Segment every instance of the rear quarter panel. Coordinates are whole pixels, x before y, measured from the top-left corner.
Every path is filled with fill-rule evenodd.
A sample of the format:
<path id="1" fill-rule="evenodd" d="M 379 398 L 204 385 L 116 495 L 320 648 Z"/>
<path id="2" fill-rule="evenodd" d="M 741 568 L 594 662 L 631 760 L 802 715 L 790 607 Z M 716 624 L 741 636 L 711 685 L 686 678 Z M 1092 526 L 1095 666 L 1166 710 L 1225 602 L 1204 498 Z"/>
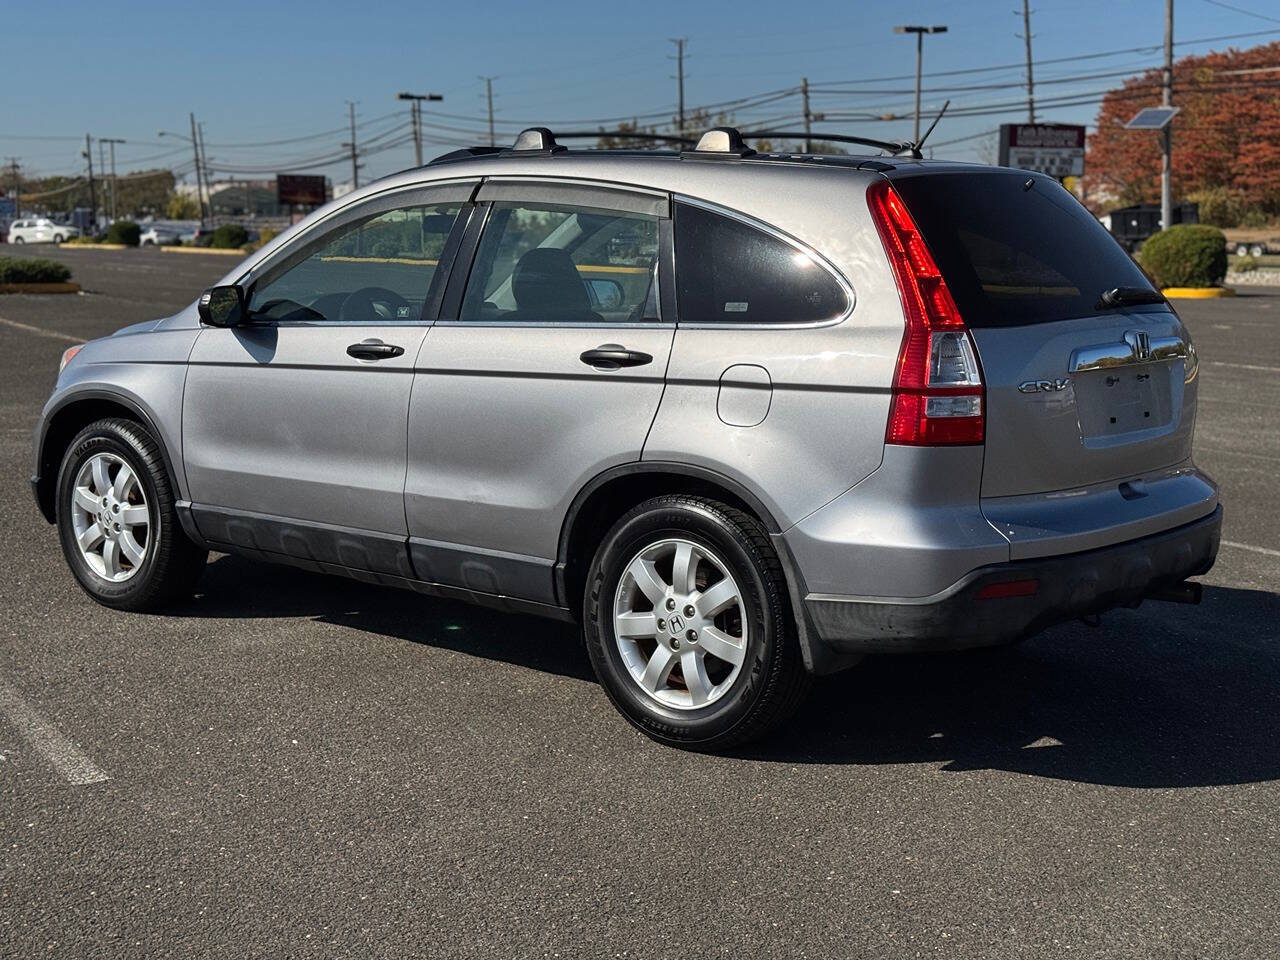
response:
<path id="1" fill-rule="evenodd" d="M 714 205 L 723 213 L 740 213 L 792 237 L 824 258 L 852 288 L 853 309 L 840 322 L 797 328 L 719 325 L 703 329 L 682 325 L 677 329 L 664 397 L 644 451 L 644 460 L 685 461 L 723 473 L 754 491 L 784 530 L 872 474 L 881 461 L 894 364 L 904 329 L 898 293 L 865 200 L 865 187 L 875 178 L 855 170 L 788 170 L 785 180 L 766 176 L 728 178 L 728 184 L 690 183 L 684 194 Z M 764 368 L 771 391 L 764 419 L 752 426 L 735 425 L 722 419 L 718 404 L 723 386 L 734 389 L 735 370 Z M 739 389 L 761 390 L 755 383 Z"/>

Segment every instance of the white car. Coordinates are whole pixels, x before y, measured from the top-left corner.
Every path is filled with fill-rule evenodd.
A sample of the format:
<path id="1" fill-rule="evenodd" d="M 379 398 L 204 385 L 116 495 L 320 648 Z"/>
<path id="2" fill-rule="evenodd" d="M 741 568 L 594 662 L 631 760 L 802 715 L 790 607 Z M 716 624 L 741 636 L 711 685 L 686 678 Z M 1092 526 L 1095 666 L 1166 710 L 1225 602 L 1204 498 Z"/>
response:
<path id="1" fill-rule="evenodd" d="M 154 245 L 166 245 L 176 243 L 179 238 L 180 231 L 172 227 L 160 225 L 152 225 L 141 233 L 139 242 L 141 246 Z"/>
<path id="2" fill-rule="evenodd" d="M 8 242 L 12 244 L 35 243 L 59 243 L 80 235 L 78 228 L 70 225 L 57 223 L 47 218 L 28 218 L 14 221 L 10 226 L 8 233 Z"/>

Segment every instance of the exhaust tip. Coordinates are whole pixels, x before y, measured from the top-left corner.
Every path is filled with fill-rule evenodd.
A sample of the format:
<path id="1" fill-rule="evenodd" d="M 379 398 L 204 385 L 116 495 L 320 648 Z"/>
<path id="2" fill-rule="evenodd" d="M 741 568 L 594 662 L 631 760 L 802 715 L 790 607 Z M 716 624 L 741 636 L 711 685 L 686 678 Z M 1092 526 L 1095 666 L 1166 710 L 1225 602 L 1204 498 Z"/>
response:
<path id="1" fill-rule="evenodd" d="M 1199 582 L 1184 581 L 1176 584 L 1159 587 L 1147 593 L 1147 599 L 1168 602 L 1197 605 L 1201 603 L 1203 588 Z"/>

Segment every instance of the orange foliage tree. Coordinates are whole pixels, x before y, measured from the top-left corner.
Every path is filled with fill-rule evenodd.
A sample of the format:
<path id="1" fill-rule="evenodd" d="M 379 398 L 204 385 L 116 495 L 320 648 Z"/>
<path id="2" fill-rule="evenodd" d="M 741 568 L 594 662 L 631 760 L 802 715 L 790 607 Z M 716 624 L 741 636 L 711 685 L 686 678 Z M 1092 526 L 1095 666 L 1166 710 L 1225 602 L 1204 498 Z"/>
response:
<path id="1" fill-rule="evenodd" d="M 1173 191 L 1175 203 L 1194 191 L 1226 187 L 1247 203 L 1271 213 L 1280 212 L 1280 41 L 1258 47 L 1183 58 L 1174 63 L 1174 104 L 1182 109 L 1173 122 Z M 1162 72 L 1157 68 L 1131 79 L 1105 96 L 1099 111 L 1096 131 L 1088 139 L 1085 188 L 1091 203 L 1109 197 L 1107 207 L 1159 201 L 1161 156 L 1158 132 L 1124 130 L 1124 125 L 1140 108 L 1160 105 Z"/>

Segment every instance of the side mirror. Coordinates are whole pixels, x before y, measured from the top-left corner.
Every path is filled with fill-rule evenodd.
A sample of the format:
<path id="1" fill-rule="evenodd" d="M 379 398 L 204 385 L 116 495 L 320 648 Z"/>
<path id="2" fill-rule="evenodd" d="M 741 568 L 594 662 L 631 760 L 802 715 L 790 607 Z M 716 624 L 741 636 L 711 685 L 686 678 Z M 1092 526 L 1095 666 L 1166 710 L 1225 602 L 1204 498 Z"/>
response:
<path id="1" fill-rule="evenodd" d="M 615 280 L 606 278 L 591 278 L 584 281 L 587 288 L 592 306 L 606 310 L 615 310 L 620 308 L 626 299 L 622 285 Z"/>
<path id="2" fill-rule="evenodd" d="M 241 287 L 235 285 L 213 286 L 202 293 L 198 302 L 198 314 L 202 324 L 218 327 L 231 327 L 243 323 L 247 314 L 244 291 Z"/>

